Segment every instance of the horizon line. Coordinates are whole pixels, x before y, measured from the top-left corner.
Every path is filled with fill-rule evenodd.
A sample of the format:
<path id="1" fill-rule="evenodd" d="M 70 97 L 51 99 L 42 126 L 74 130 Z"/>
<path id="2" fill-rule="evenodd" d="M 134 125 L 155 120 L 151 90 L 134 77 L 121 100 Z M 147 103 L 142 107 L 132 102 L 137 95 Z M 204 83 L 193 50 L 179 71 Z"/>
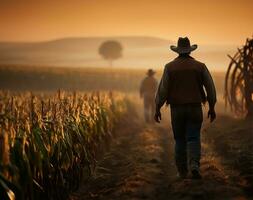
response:
<path id="1" fill-rule="evenodd" d="M 49 39 L 35 40 L 29 40 L 31 41 L 25 40 L 3 40 L 5 41 L 0 40 L 0 43 L 32 43 L 44 43 L 57 41 L 69 39 L 90 39 L 94 38 L 98 39 L 107 38 L 129 38 L 151 38 L 163 40 L 168 41 L 168 43 L 177 43 L 175 40 L 167 39 L 163 37 L 156 36 L 140 35 L 117 35 L 115 36 L 70 36 L 53 38 Z M 233 46 L 237 45 L 241 46 L 243 44 L 229 43 L 200 43 L 202 42 L 196 44 L 205 45 L 224 46 Z"/>

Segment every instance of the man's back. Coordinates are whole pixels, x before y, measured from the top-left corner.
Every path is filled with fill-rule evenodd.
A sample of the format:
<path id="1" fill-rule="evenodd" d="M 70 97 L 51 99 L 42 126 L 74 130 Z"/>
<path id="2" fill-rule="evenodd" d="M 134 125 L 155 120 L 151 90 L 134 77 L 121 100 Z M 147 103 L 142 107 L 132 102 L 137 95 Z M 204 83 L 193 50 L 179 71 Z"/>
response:
<path id="1" fill-rule="evenodd" d="M 205 65 L 202 63 L 197 61 L 189 56 L 181 56 L 166 65 L 165 68 L 167 68 L 167 73 L 169 80 L 169 92 L 167 102 L 173 104 L 178 104 L 197 103 L 204 102 L 206 99 L 205 94 L 203 88 L 203 72 L 205 69 Z"/>
<path id="2" fill-rule="evenodd" d="M 166 64 L 156 97 L 156 104 L 163 105 L 165 101 L 169 104 L 199 104 L 207 100 L 212 103 L 216 103 L 216 94 L 214 85 L 210 74 L 205 64 L 198 61 L 188 55 L 181 55 L 171 62 Z M 206 94 L 203 88 L 204 85 L 207 95 Z"/>
<path id="3" fill-rule="evenodd" d="M 140 93 L 144 96 L 152 96 L 154 99 L 157 88 L 157 80 L 152 76 L 148 76 L 142 81 L 140 89 Z"/>

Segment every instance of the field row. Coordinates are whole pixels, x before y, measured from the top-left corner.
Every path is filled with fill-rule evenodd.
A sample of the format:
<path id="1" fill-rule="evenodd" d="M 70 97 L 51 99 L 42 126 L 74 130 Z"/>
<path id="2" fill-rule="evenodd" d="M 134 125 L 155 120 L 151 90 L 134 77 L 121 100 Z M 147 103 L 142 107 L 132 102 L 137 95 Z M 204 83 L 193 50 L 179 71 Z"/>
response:
<path id="1" fill-rule="evenodd" d="M 77 90 L 83 91 L 112 90 L 131 93 L 138 92 L 141 82 L 146 75 L 147 69 L 124 69 L 116 67 L 112 68 L 95 68 L 53 67 L 41 67 L 17 66 L 0 66 L 0 84 L 2 89 L 5 89 L 17 91 L 54 91 L 59 88 L 70 91 Z M 213 72 L 212 75 L 214 79 L 217 91 L 219 95 L 223 96 L 224 92 L 224 83 L 225 73 L 221 72 Z M 163 71 L 163 66 L 158 70 L 156 70 L 155 78 L 159 81 Z"/>
<path id="2" fill-rule="evenodd" d="M 121 94 L 103 93 L 65 93 L 60 91 L 56 94 L 52 95 L 41 94 L 35 95 L 29 93 L 15 94 L 11 94 L 7 92 L 1 92 L 0 97 L 0 197 L 4 196 L 4 199 L 66 199 L 69 193 L 77 188 L 82 178 L 87 177 L 91 175 L 96 165 L 96 157 L 104 143 L 108 142 L 111 138 L 113 129 L 115 124 L 126 111 L 127 103 L 126 99 Z"/>

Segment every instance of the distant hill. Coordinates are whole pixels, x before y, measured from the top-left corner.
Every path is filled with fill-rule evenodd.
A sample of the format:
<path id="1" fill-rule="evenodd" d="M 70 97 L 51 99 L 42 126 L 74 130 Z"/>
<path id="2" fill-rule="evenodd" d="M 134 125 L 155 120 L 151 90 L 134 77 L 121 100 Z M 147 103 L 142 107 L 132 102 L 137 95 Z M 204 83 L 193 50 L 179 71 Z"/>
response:
<path id="1" fill-rule="evenodd" d="M 58 66 L 77 66 L 100 67 L 108 66 L 108 63 L 98 55 L 98 48 L 104 41 L 111 40 L 115 40 L 120 42 L 124 48 L 123 53 L 123 58 L 116 61 L 114 66 L 125 67 L 155 67 L 153 68 L 161 67 L 170 59 L 171 59 L 177 55 L 169 50 L 169 46 L 174 42 L 167 40 L 154 37 L 147 37 L 133 36 L 131 37 L 95 37 L 73 38 L 66 38 L 44 42 L 0 42 L 0 64 L 33 65 Z M 211 68 L 216 69 L 225 68 L 229 61 L 226 55 L 228 54 L 232 54 L 236 46 L 217 46 L 214 45 L 210 46 L 204 45 L 199 47 L 199 49 L 194 55 L 198 58 L 205 61 L 207 64 L 211 65 Z"/>

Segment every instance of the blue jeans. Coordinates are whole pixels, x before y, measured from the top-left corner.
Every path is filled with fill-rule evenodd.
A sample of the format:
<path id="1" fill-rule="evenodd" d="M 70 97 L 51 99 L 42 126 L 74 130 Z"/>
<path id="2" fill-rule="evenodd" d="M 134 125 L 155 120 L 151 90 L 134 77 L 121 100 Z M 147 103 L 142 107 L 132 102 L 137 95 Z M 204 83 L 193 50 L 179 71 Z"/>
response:
<path id="1" fill-rule="evenodd" d="M 180 174 L 187 174 L 189 167 L 191 171 L 194 170 L 199 170 L 201 153 L 200 131 L 203 120 L 203 116 L 201 104 L 187 104 L 183 105 L 171 105 L 171 118 L 172 128 L 174 136 L 175 142 L 175 158 L 177 169 Z"/>

